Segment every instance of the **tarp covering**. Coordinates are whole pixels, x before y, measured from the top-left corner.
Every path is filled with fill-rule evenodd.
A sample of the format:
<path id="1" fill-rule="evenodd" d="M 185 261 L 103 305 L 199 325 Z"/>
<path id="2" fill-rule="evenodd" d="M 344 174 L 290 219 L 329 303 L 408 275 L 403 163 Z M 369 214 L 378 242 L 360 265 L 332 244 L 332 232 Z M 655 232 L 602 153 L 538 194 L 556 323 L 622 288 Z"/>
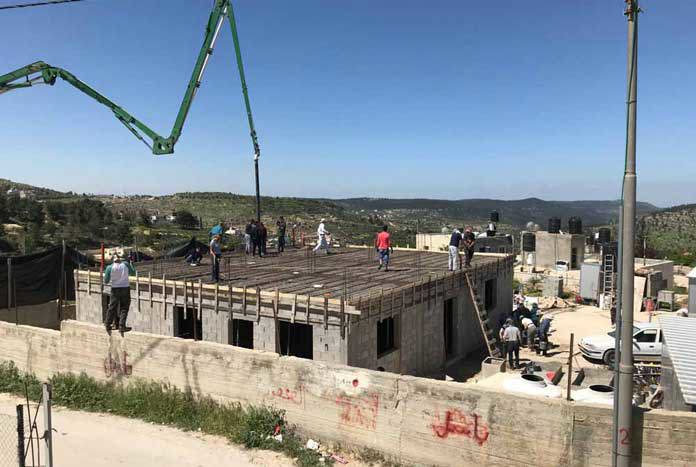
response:
<path id="1" fill-rule="evenodd" d="M 65 271 L 65 282 L 62 288 L 65 294 L 64 299 L 75 300 L 75 288 L 73 272 L 80 265 L 95 265 L 87 257 L 78 251 L 66 246 L 65 261 L 61 268 L 62 246 L 57 246 L 47 250 L 23 256 L 6 256 L 0 255 L 0 309 L 8 308 L 8 290 L 11 290 L 11 306 L 37 305 L 58 299 L 61 287 L 61 271 Z"/>
<path id="2" fill-rule="evenodd" d="M 166 253 L 165 257 L 170 258 L 181 257 L 185 257 L 196 248 L 201 248 L 202 255 L 208 251 L 209 246 L 196 240 L 196 237 L 192 237 L 191 240 L 170 250 Z"/>

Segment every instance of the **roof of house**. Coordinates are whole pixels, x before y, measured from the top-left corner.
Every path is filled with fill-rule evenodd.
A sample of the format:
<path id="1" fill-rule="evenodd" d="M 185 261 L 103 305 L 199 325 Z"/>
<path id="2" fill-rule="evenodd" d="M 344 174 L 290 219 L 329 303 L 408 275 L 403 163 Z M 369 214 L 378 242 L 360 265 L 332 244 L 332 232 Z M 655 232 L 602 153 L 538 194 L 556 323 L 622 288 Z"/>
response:
<path id="1" fill-rule="evenodd" d="M 227 253 L 222 257 L 220 267 L 221 284 L 229 284 L 234 287 L 260 288 L 269 291 L 277 289 L 282 293 L 319 295 L 328 294 L 334 297 L 346 296 L 353 300 L 367 297 L 430 280 L 440 280 L 448 274 L 447 269 L 448 256 L 444 253 L 406 249 L 395 249 L 390 258 L 389 271 L 379 270 L 375 248 L 344 248 L 335 249 L 333 254 L 312 254 L 311 249 L 289 248 L 280 255 L 274 253 L 262 258 L 244 255 L 243 251 Z M 139 263 L 135 265 L 141 277 L 151 274 L 154 279 L 166 274 L 167 279 L 210 281 L 209 258 L 205 255 L 204 265 L 192 267 L 180 258 Z M 504 272 L 507 266 L 512 267 L 512 256 L 503 254 L 475 253 L 472 264 L 472 271 L 487 268 Z"/>
<path id="2" fill-rule="evenodd" d="M 675 316 L 660 316 L 659 318 L 663 334 L 663 343 L 665 343 L 676 374 L 685 403 L 696 405 L 696 351 L 696 343 L 693 337 L 696 333 L 696 319 L 692 318 Z"/>

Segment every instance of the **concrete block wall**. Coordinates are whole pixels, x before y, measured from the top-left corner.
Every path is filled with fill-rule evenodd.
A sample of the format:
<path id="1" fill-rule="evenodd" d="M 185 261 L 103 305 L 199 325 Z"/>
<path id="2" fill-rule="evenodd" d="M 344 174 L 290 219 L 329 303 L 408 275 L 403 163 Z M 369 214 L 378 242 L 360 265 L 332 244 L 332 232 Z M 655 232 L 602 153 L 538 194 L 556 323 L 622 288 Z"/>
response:
<path id="1" fill-rule="evenodd" d="M 257 324 L 254 325 L 254 333 L 253 337 L 254 343 L 254 348 L 258 350 L 264 350 L 272 352 L 276 351 L 275 341 L 276 337 L 275 324 L 272 318 L 261 317 Z"/>
<path id="2" fill-rule="evenodd" d="M 319 361 L 330 363 L 334 363 L 347 364 L 347 343 L 346 339 L 342 339 L 340 333 L 340 328 L 333 326 L 326 329 L 321 325 L 313 325 L 313 359 Z"/>
<path id="3" fill-rule="evenodd" d="M 577 267 L 578 269 L 584 260 L 585 240 L 585 235 L 557 234 L 553 234 L 543 231 L 535 232 L 536 240 L 536 263 L 537 267 L 554 269 L 557 261 L 567 261 L 570 265 L 571 259 L 572 248 L 575 248 L 577 252 Z"/>
<path id="4" fill-rule="evenodd" d="M 345 446 L 368 447 L 404 463 L 443 466 L 583 466 L 602 467 L 611 465 L 611 408 L 562 400 L 513 395 L 475 385 L 432 380 L 312 361 L 213 343 L 131 332 L 123 339 L 116 335 L 110 338 L 97 326 L 65 320 L 61 331 L 57 331 L 0 323 L 0 360 L 13 361 L 21 369 L 45 378 L 58 372 L 84 373 L 101 381 L 116 381 L 126 385 L 141 378 L 165 383 L 222 401 L 274 406 L 284 409 L 290 423 L 296 424 L 308 435 L 323 441 L 336 441 Z M 696 466 L 696 414 L 655 410 L 647 412 L 635 410 L 632 427 L 634 466 Z"/>

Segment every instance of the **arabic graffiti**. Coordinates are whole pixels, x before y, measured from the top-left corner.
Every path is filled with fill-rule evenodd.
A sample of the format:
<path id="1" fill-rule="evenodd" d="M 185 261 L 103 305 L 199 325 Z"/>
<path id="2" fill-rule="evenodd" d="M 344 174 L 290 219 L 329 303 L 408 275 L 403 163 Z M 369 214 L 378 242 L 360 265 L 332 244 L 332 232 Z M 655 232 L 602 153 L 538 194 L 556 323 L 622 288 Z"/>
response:
<path id="1" fill-rule="evenodd" d="M 341 407 L 340 423 L 343 424 L 360 427 L 372 430 L 376 430 L 377 418 L 379 411 L 379 394 L 370 394 L 365 397 L 338 396 L 335 403 Z"/>
<path id="2" fill-rule="evenodd" d="M 132 373 L 132 365 L 127 363 L 127 357 L 128 355 L 126 351 L 122 351 L 120 360 L 117 352 L 113 356 L 110 349 L 107 356 L 104 360 L 104 367 L 105 375 L 108 379 L 109 377 L 130 376 Z"/>
<path id="3" fill-rule="evenodd" d="M 298 405 L 303 405 L 304 401 L 304 388 L 301 384 L 298 388 L 294 389 L 280 387 L 275 390 L 271 390 L 271 395 L 277 398 L 294 403 Z"/>
<path id="4" fill-rule="evenodd" d="M 456 436 L 461 435 L 473 440 L 481 446 L 487 441 L 490 433 L 487 425 L 482 421 L 482 417 L 474 413 L 470 413 L 466 414 L 457 409 L 446 410 L 446 412 L 443 418 L 438 411 L 435 420 L 431 425 L 434 434 L 441 439 L 445 439 L 452 435 Z"/>

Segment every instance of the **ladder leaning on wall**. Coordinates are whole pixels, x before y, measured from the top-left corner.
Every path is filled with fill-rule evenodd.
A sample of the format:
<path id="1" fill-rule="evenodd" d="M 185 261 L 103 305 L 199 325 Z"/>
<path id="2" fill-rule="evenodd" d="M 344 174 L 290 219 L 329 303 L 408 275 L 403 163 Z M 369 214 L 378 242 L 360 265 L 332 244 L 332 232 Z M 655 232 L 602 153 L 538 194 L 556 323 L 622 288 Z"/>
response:
<path id="1" fill-rule="evenodd" d="M 465 276 L 469 290 L 470 296 L 474 306 L 477 318 L 481 328 L 482 333 L 486 342 L 487 352 L 490 357 L 496 357 L 500 356 L 500 352 L 497 346 L 497 341 L 490 326 L 488 313 L 484 308 L 480 300 L 478 293 L 471 280 L 468 272 L 465 272 Z"/>

